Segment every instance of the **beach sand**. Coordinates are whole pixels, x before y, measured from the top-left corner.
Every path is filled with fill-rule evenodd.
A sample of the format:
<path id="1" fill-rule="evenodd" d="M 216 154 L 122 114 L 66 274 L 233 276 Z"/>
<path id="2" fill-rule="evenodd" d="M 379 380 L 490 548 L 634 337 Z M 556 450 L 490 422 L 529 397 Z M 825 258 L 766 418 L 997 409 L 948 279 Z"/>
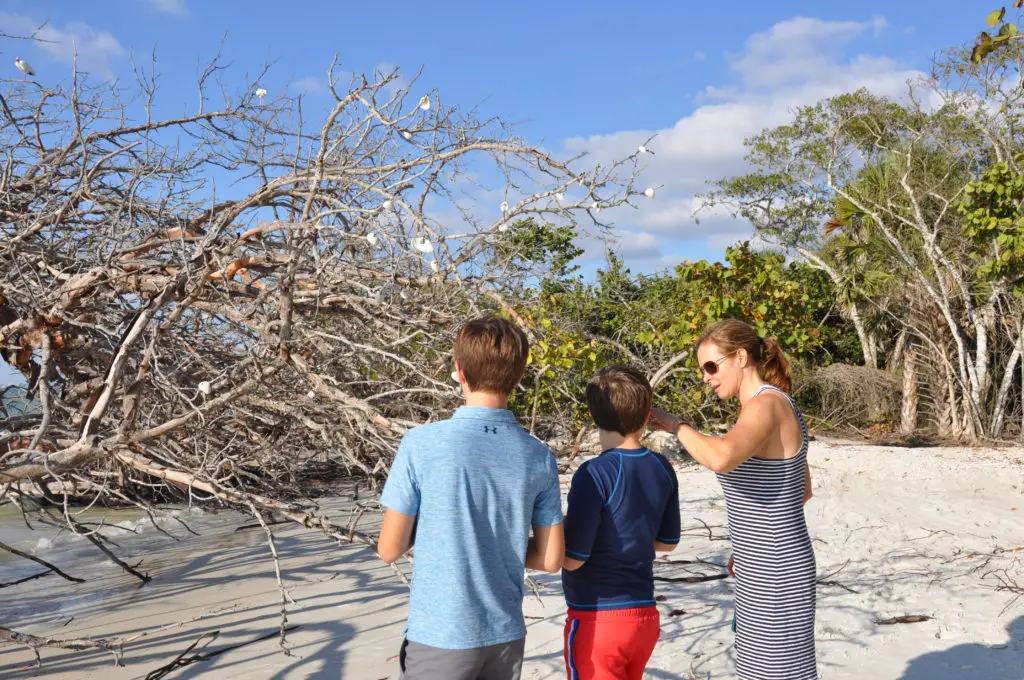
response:
<path id="1" fill-rule="evenodd" d="M 810 447 L 815 496 L 806 509 L 821 576 L 817 624 L 819 668 L 823 679 L 1024 680 L 1024 598 L 998 589 L 1002 580 L 1024 583 L 1024 455 L 1020 449 L 892 448 L 818 440 Z M 296 604 L 288 607 L 289 634 L 286 655 L 274 634 L 280 623 L 281 599 L 262 529 L 220 530 L 216 536 L 150 549 L 142 565 L 155 579 L 144 587 L 112 566 L 91 572 L 93 578 L 78 587 L 51 577 L 3 590 L 0 621 L 13 629 L 57 637 L 144 636 L 124 646 L 123 667 L 114 667 L 110 653 L 42 650 L 43 668 L 34 668 L 32 652 L 12 645 L 0 646 L 0 678 L 103 679 L 144 678 L 202 638 L 195 651 L 211 652 L 270 636 L 173 671 L 167 678 L 347 678 L 369 680 L 397 679 L 397 655 L 407 607 L 407 587 L 364 546 L 337 546 L 300 526 L 274 526 L 286 585 Z M 647 678 L 733 678 L 731 584 L 722 580 L 703 583 L 658 583 L 663 636 L 649 665 Z M 723 565 L 730 554 L 722 495 L 713 474 L 692 464 L 678 467 L 684 534 L 680 547 L 655 569 L 659 578 L 721 573 L 715 566 L 679 563 L 699 559 Z M 561 652 L 564 609 L 557 575 L 534 575 L 545 591 L 525 600 L 528 631 L 524 680 L 564 678 Z M 882 626 L 877 621 L 904 615 L 925 615 L 930 621 Z M 344 524 L 348 517 L 336 502 L 335 521 Z M 183 529 L 167 526 L 176 536 L 187 536 Z"/>

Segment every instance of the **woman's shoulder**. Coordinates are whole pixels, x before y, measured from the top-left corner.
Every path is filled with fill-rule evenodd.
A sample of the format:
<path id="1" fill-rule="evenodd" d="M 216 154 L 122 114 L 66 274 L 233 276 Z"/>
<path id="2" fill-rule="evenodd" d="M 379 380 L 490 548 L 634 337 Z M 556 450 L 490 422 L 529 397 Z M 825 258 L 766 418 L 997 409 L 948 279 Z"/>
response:
<path id="1" fill-rule="evenodd" d="M 791 399 L 791 395 L 783 389 L 770 384 L 763 384 L 755 391 L 755 396 L 761 396 L 767 394 L 782 397 L 788 400 Z"/>
<path id="2" fill-rule="evenodd" d="M 764 408 L 773 404 L 783 404 L 789 402 L 789 395 L 775 387 L 769 385 L 765 385 L 755 391 L 753 395 L 744 405 L 753 407 Z"/>
<path id="3" fill-rule="evenodd" d="M 757 412 L 760 417 L 769 419 L 774 423 L 779 423 L 792 416 L 795 405 L 790 395 L 783 391 L 770 385 L 767 385 L 757 391 L 753 397 L 744 405 L 744 409 Z"/>

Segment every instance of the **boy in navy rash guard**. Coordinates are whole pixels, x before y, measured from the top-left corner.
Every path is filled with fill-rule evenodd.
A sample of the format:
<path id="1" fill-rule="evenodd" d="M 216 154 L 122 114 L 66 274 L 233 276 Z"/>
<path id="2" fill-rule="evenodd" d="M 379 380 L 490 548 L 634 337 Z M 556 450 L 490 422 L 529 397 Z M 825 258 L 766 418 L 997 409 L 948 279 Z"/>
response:
<path id="1" fill-rule="evenodd" d="M 586 394 L 591 415 L 600 430 L 602 455 L 581 465 L 572 480 L 564 526 L 566 556 L 563 563 L 562 582 L 568 607 L 564 656 L 569 680 L 640 679 L 660 634 L 660 617 L 655 603 L 653 581 L 655 551 L 672 551 L 681 537 L 677 478 L 668 460 L 640 445 L 654 397 L 645 375 L 628 366 L 613 366 L 603 369 L 587 386 Z"/>

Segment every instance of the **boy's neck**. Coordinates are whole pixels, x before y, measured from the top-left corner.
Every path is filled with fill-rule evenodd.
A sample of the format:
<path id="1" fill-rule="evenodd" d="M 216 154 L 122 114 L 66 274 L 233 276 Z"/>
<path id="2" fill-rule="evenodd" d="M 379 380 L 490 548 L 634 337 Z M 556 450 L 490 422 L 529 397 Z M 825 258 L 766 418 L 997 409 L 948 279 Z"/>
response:
<path id="1" fill-rule="evenodd" d="M 509 395 L 483 391 L 474 391 L 465 393 L 465 406 L 492 408 L 497 409 L 507 409 Z"/>
<path id="2" fill-rule="evenodd" d="M 624 435 L 614 431 L 599 430 L 599 439 L 601 450 L 604 451 L 610 449 L 641 449 L 645 447 L 641 443 L 642 431 L 635 432 Z"/>

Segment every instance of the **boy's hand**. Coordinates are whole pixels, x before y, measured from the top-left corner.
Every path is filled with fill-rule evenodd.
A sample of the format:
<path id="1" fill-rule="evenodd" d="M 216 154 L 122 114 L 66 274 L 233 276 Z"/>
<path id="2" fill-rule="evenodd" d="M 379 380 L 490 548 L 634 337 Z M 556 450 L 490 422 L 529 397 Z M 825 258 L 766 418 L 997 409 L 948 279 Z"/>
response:
<path id="1" fill-rule="evenodd" d="M 565 553 L 564 532 L 562 522 L 546 527 L 533 526 L 534 537 L 529 538 L 525 562 L 525 566 L 530 569 L 552 573 L 556 573 L 561 570 Z"/>

